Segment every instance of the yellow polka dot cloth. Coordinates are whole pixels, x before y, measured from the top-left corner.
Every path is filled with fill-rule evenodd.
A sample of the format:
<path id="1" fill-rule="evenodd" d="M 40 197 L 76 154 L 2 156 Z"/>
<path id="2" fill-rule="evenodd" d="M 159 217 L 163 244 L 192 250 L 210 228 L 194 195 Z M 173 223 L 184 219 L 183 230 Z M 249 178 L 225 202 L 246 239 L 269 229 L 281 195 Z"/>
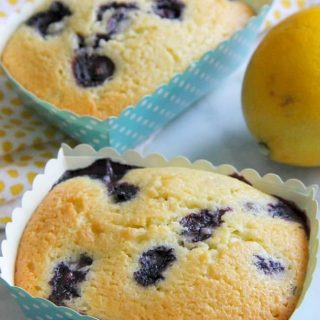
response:
<path id="1" fill-rule="evenodd" d="M 30 188 L 34 178 L 38 173 L 42 172 L 46 162 L 55 156 L 60 146 L 62 141 L 69 141 L 66 137 L 55 129 L 45 124 L 25 108 L 7 81 L 2 71 L 0 74 L 0 229 L 6 222 L 10 221 L 10 216 L 13 208 L 19 205 L 19 201 L 23 193 Z"/>
<path id="2" fill-rule="evenodd" d="M 10 216 L 14 207 L 18 206 L 22 195 L 26 190 L 30 189 L 34 178 L 37 174 L 42 172 L 46 162 L 51 158 L 55 156 L 60 146 L 61 142 L 73 143 L 55 129 L 45 124 L 33 114 L 26 110 L 1 71 L 0 69 L 0 228 L 10 221 Z M 315 4 L 315 1 L 309 0 L 276 0 L 265 22 L 264 29 L 269 28 L 283 18 L 296 11 L 304 7 Z M 20 10 L 25 3 L 33 0 L 0 0 L 0 24 L 5 23 L 9 16 L 14 12 Z"/>
<path id="3" fill-rule="evenodd" d="M 264 30 L 267 30 L 285 18 L 301 9 L 309 7 L 313 5 L 318 5 L 320 4 L 320 0 L 275 0 L 273 3 L 272 7 L 269 14 L 266 19 L 264 26 L 263 25 Z"/>

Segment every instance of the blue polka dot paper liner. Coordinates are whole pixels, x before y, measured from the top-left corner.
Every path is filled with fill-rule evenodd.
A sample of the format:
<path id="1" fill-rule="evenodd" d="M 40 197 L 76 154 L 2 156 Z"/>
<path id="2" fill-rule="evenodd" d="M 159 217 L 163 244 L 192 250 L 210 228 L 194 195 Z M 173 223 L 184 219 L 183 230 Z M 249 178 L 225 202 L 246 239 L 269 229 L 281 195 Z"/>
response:
<path id="1" fill-rule="evenodd" d="M 121 152 L 138 145 L 167 124 L 206 94 L 218 88 L 220 82 L 230 74 L 243 62 L 255 41 L 270 7 L 271 1 L 247 0 L 259 13 L 250 20 L 246 27 L 235 34 L 228 40 L 222 43 L 214 50 L 209 51 L 198 61 L 190 66 L 185 72 L 174 77 L 169 83 L 162 86 L 151 95 L 145 97 L 135 106 L 128 107 L 117 117 L 110 117 L 105 120 L 100 120 L 96 118 L 87 116 L 79 116 L 71 112 L 60 109 L 38 98 L 20 85 L 6 72 L 8 76 L 27 107 L 38 114 L 46 121 L 59 128 L 77 141 L 90 144 L 97 148 L 108 146 L 112 147 Z"/>
<path id="2" fill-rule="evenodd" d="M 271 194 L 293 201 L 306 212 L 310 222 L 309 262 L 305 284 L 301 296 L 299 304 L 291 320 L 303 320 L 310 307 L 318 308 L 317 303 L 319 288 L 315 287 L 320 284 L 312 280 L 320 277 L 320 269 L 317 265 L 317 256 L 319 244 L 319 222 L 317 218 L 316 186 L 306 187 L 301 181 L 293 179 L 285 181 L 275 174 L 268 174 L 262 177 L 254 169 L 246 169 L 240 172 L 230 165 L 222 165 L 217 167 L 205 160 L 199 160 L 193 163 L 181 156 L 168 160 L 157 154 L 150 155 L 145 157 L 134 151 L 128 151 L 121 155 L 113 148 L 106 148 L 96 151 L 90 145 L 80 145 L 73 149 L 64 144 L 57 157 L 47 163 L 44 174 L 37 176 L 34 182 L 32 190 L 24 195 L 21 208 L 17 208 L 13 214 L 13 222 L 7 225 L 6 232 L 6 239 L 2 244 L 3 257 L 0 258 L 0 268 L 1 272 L 0 285 L 6 289 L 19 306 L 27 320 L 45 320 L 50 319 L 57 320 L 61 319 L 84 320 L 95 319 L 89 316 L 81 315 L 74 311 L 65 307 L 58 307 L 47 300 L 33 297 L 23 290 L 14 286 L 14 273 L 17 250 L 22 233 L 34 211 L 55 183 L 66 170 L 82 168 L 88 166 L 98 159 L 107 158 L 133 165 L 148 167 L 162 167 L 169 166 L 193 168 L 228 175 L 239 173 L 256 188 L 266 193 Z M 316 291 L 317 297 L 313 295 Z"/>

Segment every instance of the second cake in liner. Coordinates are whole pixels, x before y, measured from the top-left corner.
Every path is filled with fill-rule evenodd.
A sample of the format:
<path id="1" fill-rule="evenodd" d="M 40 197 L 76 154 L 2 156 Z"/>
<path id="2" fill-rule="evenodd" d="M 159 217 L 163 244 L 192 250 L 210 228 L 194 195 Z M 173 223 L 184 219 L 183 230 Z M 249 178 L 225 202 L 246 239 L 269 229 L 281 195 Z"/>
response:
<path id="1" fill-rule="evenodd" d="M 56 303 L 71 306 L 84 313 L 94 314 L 103 319 L 105 314 L 121 318 L 121 311 L 128 315 L 125 306 L 114 307 L 124 299 L 131 311 L 137 309 L 132 318 L 139 313 L 138 309 L 155 296 L 159 297 L 155 300 L 166 304 L 166 308 L 159 314 L 152 313 L 160 308 L 145 309 L 151 318 L 171 317 L 170 305 L 176 310 L 181 304 L 188 302 L 179 313 L 195 311 L 192 301 L 201 312 L 218 316 L 228 304 L 231 309 L 227 313 L 234 318 L 233 306 L 242 301 L 246 319 L 250 318 L 251 305 L 254 299 L 251 295 L 258 287 L 257 295 L 267 289 L 268 299 L 261 304 L 265 307 L 260 310 L 254 308 L 253 319 L 261 312 L 279 313 L 280 319 L 288 319 L 304 286 L 304 294 L 310 284 L 315 265 L 318 223 L 315 217 L 316 206 L 312 189 L 305 189 L 299 181 L 290 181 L 285 184 L 276 176 L 272 175 L 261 178 L 252 170 L 245 171 L 242 176 L 236 174 L 234 168 L 226 166 L 215 169 L 204 161 L 192 165 L 180 157 L 168 162 L 156 155 L 143 160 L 137 153 L 129 153 L 123 158 L 108 150 L 97 153 L 84 146 L 71 151 L 65 150 L 70 155 L 47 166 L 46 183 L 41 189 L 42 199 L 67 168 L 80 170 L 68 172 L 40 207 L 31 225 L 39 227 L 40 234 L 34 236 L 42 238 L 41 215 L 52 211 L 58 219 L 42 226 L 48 231 L 45 238 L 49 247 L 54 246 L 45 256 L 51 261 L 57 261 L 50 267 L 53 271 L 44 273 L 44 287 L 40 290 L 49 290 L 43 295 Z M 65 267 L 81 278 L 67 294 L 83 294 L 88 300 L 73 296 L 70 300 L 56 290 L 60 272 Z M 37 270 L 48 263 L 44 262 L 32 266 L 27 255 L 23 253 L 18 258 L 16 280 L 21 284 L 28 278 L 23 270 Z M 198 307 L 206 305 L 205 280 L 219 281 L 208 286 L 209 293 L 215 297 L 229 295 L 216 304 L 221 307 L 210 310 Z M 232 175 L 278 197 L 263 196 L 245 184 L 229 178 L 212 175 L 205 170 Z M 298 220 L 307 228 L 311 227 L 309 254 L 305 257 L 307 242 L 292 235 L 304 234 L 304 226 L 300 230 Z M 93 163 L 95 159 L 105 157 L 127 162 L 131 166 L 122 166 L 102 159 L 89 169 L 80 169 Z M 36 258 L 37 245 L 30 237 L 30 243 L 23 240 L 22 252 L 27 253 L 28 245 Z M 310 222 L 309 227 L 302 222 L 298 209 L 289 201 L 293 201 L 306 212 Z M 65 250 L 70 244 L 72 253 L 51 260 L 58 250 Z M 112 288 L 104 304 L 104 294 L 93 284 L 104 283 L 104 292 Z M 59 231 L 59 211 L 63 207 L 61 219 L 67 228 L 61 235 Z M 277 287 L 288 300 L 281 303 L 274 295 Z M 248 296 L 247 305 L 245 295 L 233 300 L 244 287 Z M 303 269 L 308 266 L 307 279 L 303 287 Z M 94 287 L 97 295 L 90 303 L 90 292 Z M 33 293 L 33 280 L 32 276 L 26 284 Z M 7 282 L 12 276 L 9 269 L 3 274 Z M 112 292 L 118 292 L 123 298 L 114 300 Z M 140 170 L 135 167 L 161 167 L 156 169 Z M 104 209 L 111 213 L 99 221 Z M 300 280 L 294 276 L 299 268 L 302 272 Z M 105 275 L 99 279 L 100 262 Z M 273 236 L 264 238 L 265 230 L 269 230 Z M 189 297 L 188 289 L 199 292 Z M 105 233 L 111 237 L 107 242 L 103 241 Z M 81 291 L 77 291 L 79 283 L 84 281 Z M 135 297 L 135 303 L 131 303 L 128 295 Z M 152 265 L 159 260 L 161 268 Z M 58 242 L 60 235 L 62 240 L 67 237 L 66 242 Z M 76 248 L 81 242 L 83 246 L 80 251 Z M 59 205 L 62 198 L 67 206 Z M 5 270 L 10 259 L 7 254 Z M 74 176 L 81 176 L 76 180 L 69 180 Z M 184 288 L 180 293 L 174 288 Z M 65 309 L 51 308 L 57 312 Z M 170 292 L 175 292 L 174 297 L 170 298 Z M 225 192 L 230 186 L 232 193 Z M 239 247 L 234 253 L 228 251 Z M 105 256 L 105 252 L 110 252 L 110 257 Z M 49 197 L 57 198 L 53 203 Z M 38 247 L 41 252 L 47 248 Z M 108 280 L 108 273 L 114 275 Z M 186 167 L 200 170 L 182 169 Z M 103 313 L 98 312 L 102 305 Z M 141 294 L 145 299 L 139 300 Z M 207 253 L 208 248 L 213 255 Z M 91 179 L 82 176 L 89 175 Z M 279 252 L 285 253 L 285 258 Z M 219 289 L 219 283 L 224 285 Z"/>

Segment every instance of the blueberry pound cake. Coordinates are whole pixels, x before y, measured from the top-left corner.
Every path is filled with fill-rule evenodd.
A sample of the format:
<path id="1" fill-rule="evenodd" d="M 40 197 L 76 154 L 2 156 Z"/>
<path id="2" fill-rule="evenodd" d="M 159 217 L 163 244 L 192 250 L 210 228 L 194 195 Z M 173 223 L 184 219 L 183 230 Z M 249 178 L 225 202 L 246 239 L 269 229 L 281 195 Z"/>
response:
<path id="1" fill-rule="evenodd" d="M 161 85 L 168 82 L 174 75 L 183 71 L 194 61 L 245 26 L 253 12 L 249 6 L 238 1 L 226 0 L 99 0 L 68 0 L 54 1 L 47 1 L 17 29 L 7 44 L 2 55 L 2 62 L 11 75 L 30 92 L 62 109 L 66 109 L 81 115 L 90 115 L 101 119 L 119 115 L 128 105 L 134 105 L 143 97 L 153 92 Z"/>
<path id="2" fill-rule="evenodd" d="M 251 186 L 234 178 L 199 170 L 184 168 L 140 168 L 118 163 L 108 159 L 101 159 L 87 168 L 66 172 L 38 207 L 27 226 L 20 242 L 16 263 L 15 284 L 35 296 L 49 299 L 57 305 L 70 307 L 82 314 L 90 315 L 102 320 L 255 320 L 288 320 L 297 305 L 303 286 L 308 262 L 308 226 L 304 212 L 291 202 L 262 193 Z"/>

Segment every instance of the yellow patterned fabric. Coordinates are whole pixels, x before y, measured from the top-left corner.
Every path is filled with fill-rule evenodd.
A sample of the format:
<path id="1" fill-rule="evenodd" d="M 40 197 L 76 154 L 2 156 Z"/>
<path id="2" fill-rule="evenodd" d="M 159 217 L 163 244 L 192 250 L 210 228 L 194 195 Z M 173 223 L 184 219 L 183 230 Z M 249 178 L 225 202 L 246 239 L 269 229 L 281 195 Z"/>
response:
<path id="1" fill-rule="evenodd" d="M 24 107 L 2 72 L 0 70 L 0 227 L 5 225 L 10 219 L 12 209 L 18 205 L 22 194 L 30 188 L 34 178 L 37 174 L 42 172 L 48 159 L 54 157 L 57 152 L 61 142 L 73 143 L 62 134 L 55 129 L 45 124 Z M 265 22 L 264 29 L 269 28 L 283 18 L 300 9 L 317 3 L 317 1 L 299 0 L 276 0 L 273 5 L 272 9 Z M 24 4 L 33 0 L 0 0 L 0 24 L 6 23 L 12 13 L 21 9 Z"/>
<path id="2" fill-rule="evenodd" d="M 67 140 L 66 137 L 55 129 L 42 122 L 38 117 L 27 110 L 23 105 L 10 85 L 2 72 L 0 75 L 0 225 L 10 221 L 11 211 L 19 202 L 15 201 L 20 198 L 23 192 L 30 189 L 32 183 L 34 178 L 37 174 L 42 172 L 46 162 L 55 156 L 59 148 L 62 141 Z"/>

